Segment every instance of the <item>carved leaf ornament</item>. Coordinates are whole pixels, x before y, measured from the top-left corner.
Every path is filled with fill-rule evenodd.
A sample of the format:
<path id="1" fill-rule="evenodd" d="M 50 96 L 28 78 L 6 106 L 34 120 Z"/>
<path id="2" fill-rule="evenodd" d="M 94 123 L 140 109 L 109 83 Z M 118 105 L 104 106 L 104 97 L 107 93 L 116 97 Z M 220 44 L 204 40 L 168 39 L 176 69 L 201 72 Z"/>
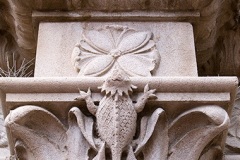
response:
<path id="1" fill-rule="evenodd" d="M 78 107 L 73 107 L 68 114 L 68 126 L 64 125 L 57 117 L 45 109 L 37 106 L 30 105 L 26 105 L 11 111 L 5 120 L 5 125 L 8 127 L 15 138 L 15 149 L 17 157 L 22 160 L 54 159 L 61 160 L 69 159 L 70 160 L 106 160 L 109 152 L 105 151 L 107 145 L 93 133 L 94 124 L 94 120 L 90 117 L 84 115 Z M 229 119 L 226 111 L 218 106 L 200 106 L 180 114 L 173 122 L 168 123 L 167 117 L 165 111 L 160 108 L 156 109 L 151 115 L 142 117 L 140 124 L 140 130 L 138 136 L 128 148 L 127 155 L 125 155 L 125 160 L 167 160 L 165 159 L 173 160 L 182 159 L 186 160 L 205 159 L 200 157 L 206 156 L 210 159 L 216 159 L 208 156 L 209 152 L 213 152 L 219 145 L 212 143 L 215 138 L 228 128 Z M 194 123 L 190 120 L 195 117 L 201 124 L 197 121 Z M 218 154 L 222 153 L 221 148 Z M 217 156 L 211 153 L 210 155 Z"/>
<path id="2" fill-rule="evenodd" d="M 149 98 L 154 98 L 156 89 L 149 89 L 148 85 L 145 86 L 143 94 L 138 97 L 134 104 L 130 93 L 138 87 L 132 85 L 129 76 L 149 76 L 156 65 L 156 59 L 152 58 L 158 54 L 155 48 L 155 44 L 151 39 L 152 34 L 149 32 L 136 32 L 135 30 L 120 26 L 107 26 L 106 28 L 98 31 L 92 30 L 83 33 L 84 38 L 76 48 L 73 54 L 75 66 L 80 69 L 80 75 L 91 76 L 101 76 L 110 71 L 112 73 L 104 82 L 100 88 L 105 94 L 97 106 L 91 97 L 91 93 L 90 89 L 86 92 L 80 90 L 80 96 L 75 100 L 85 100 L 87 109 L 92 115 L 87 117 L 80 109 L 81 106 L 71 108 L 68 113 L 68 119 L 67 124 L 52 113 L 42 107 L 31 105 L 20 106 L 10 112 L 5 119 L 5 123 L 13 137 L 13 142 L 15 146 L 15 152 L 18 159 L 25 160 L 53 159 L 62 160 L 119 160 L 123 159 L 128 160 L 189 160 L 217 159 L 221 159 L 222 152 L 221 143 L 218 139 L 228 127 L 229 119 L 227 112 L 219 106 L 215 105 L 211 105 L 199 106 L 185 111 L 170 121 L 166 112 L 161 108 L 154 109 L 150 107 L 148 113 L 142 117 L 138 115 L 144 108 Z"/>
<path id="3" fill-rule="evenodd" d="M 103 28 L 96 30 L 84 30 L 82 35 L 83 39 L 75 47 L 72 54 L 72 62 L 75 68 L 79 70 L 79 75 L 88 76 L 101 76 L 106 74 L 116 66 L 124 71 L 129 76 L 151 76 L 151 72 L 158 65 L 160 60 L 160 56 L 156 48 L 155 43 L 152 39 L 152 33 L 148 31 L 137 31 L 124 26 L 112 25 L 114 26 L 107 26 Z"/>
<path id="4" fill-rule="evenodd" d="M 234 106 L 231 119 L 231 123 L 228 131 L 228 135 L 226 143 L 226 147 L 230 150 L 235 153 L 240 153 L 240 86 L 238 89 L 237 95 L 236 97 Z"/>

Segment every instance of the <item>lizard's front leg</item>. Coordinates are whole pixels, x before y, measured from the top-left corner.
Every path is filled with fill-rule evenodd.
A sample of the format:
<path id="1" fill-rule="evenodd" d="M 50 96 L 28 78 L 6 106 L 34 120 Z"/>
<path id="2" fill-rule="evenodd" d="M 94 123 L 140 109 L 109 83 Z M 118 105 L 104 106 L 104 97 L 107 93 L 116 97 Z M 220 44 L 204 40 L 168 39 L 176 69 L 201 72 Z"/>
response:
<path id="1" fill-rule="evenodd" d="M 97 107 L 94 103 L 93 99 L 91 97 L 91 92 L 90 87 L 87 92 L 82 91 L 79 89 L 80 96 L 74 99 L 77 100 L 85 100 L 86 104 L 88 109 L 91 114 L 95 115 L 97 111 Z"/>
<path id="2" fill-rule="evenodd" d="M 141 112 L 143 110 L 146 103 L 149 97 L 150 98 L 156 98 L 156 95 L 153 93 L 157 90 L 155 89 L 149 90 L 149 85 L 147 84 L 144 88 L 144 94 L 140 97 L 137 99 L 137 102 L 134 107 L 137 113 Z"/>

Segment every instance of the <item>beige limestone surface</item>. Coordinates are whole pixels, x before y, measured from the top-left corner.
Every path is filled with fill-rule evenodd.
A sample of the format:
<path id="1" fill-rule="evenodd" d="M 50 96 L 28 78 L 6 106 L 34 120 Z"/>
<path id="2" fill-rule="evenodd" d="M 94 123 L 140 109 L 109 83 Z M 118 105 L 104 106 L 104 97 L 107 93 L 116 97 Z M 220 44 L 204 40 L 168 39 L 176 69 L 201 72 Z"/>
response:
<path id="1" fill-rule="evenodd" d="M 82 34 L 84 30 L 95 30 L 103 28 L 110 25 L 119 26 L 125 26 L 140 31 L 148 31 L 152 32 L 152 38 L 155 43 L 157 49 L 160 56 L 160 64 L 153 76 L 197 76 L 197 69 L 194 44 L 193 29 L 190 23 L 159 22 L 88 22 L 57 23 L 56 23 L 44 23 L 40 23 L 39 27 L 37 51 L 35 71 L 35 77 L 76 77 L 79 73 L 73 69 L 73 65 L 71 62 L 71 55 L 75 45 L 83 39 Z M 105 43 L 104 39 L 97 43 Z"/>
<path id="2" fill-rule="evenodd" d="M 2 106 L 0 106 L 0 160 L 4 160 L 6 157 L 10 155 L 10 153 L 7 143 L 7 139 L 6 130 L 4 126 L 4 120 L 2 112 Z"/>
<path id="3" fill-rule="evenodd" d="M 0 148 L 0 160 L 5 160 L 10 154 L 10 152 L 8 148 Z"/>
<path id="4" fill-rule="evenodd" d="M 145 98 L 144 103 L 137 107 L 137 111 L 144 107 L 144 112 L 139 114 L 144 117 L 141 124 L 145 129 L 138 130 L 140 135 L 136 146 L 131 146 L 132 133 L 127 136 L 127 141 L 112 157 L 118 157 L 120 152 L 128 153 L 127 160 L 133 160 L 135 156 L 142 160 L 139 150 L 143 152 L 145 159 L 178 159 L 191 160 L 222 159 L 225 138 L 237 84 L 236 78 L 197 78 L 197 73 L 192 30 L 188 23 L 163 23 L 149 22 L 153 21 L 190 21 L 194 24 L 196 46 L 198 54 L 199 73 L 204 75 L 215 74 L 231 75 L 237 72 L 238 59 L 236 56 L 239 50 L 236 40 L 239 36 L 239 6 L 237 1 L 188 1 L 184 2 L 179 0 L 167 1 L 159 1 L 151 0 L 143 3 L 136 0 L 130 1 L 92 0 L 84 1 L 74 0 L 45 2 L 40 0 L 30 2 L 22 1 L 7 1 L 11 7 L 10 12 L 0 18 L 1 23 L 10 20 L 12 24 L 0 26 L 6 32 L 12 32 L 12 36 L 15 37 L 17 47 L 9 47 L 21 54 L 33 57 L 36 47 L 32 29 L 39 26 L 32 27 L 32 22 L 40 12 L 40 21 L 80 21 L 78 10 L 88 9 L 93 10 L 116 11 L 131 11 L 135 9 L 166 10 L 166 17 L 161 15 L 157 18 L 152 14 L 142 13 L 133 15 L 132 19 L 124 18 L 131 22 L 91 22 L 65 23 L 41 23 L 40 30 L 38 52 L 36 72 L 36 77 L 75 77 L 80 74 L 71 68 L 70 56 L 76 43 L 83 40 L 82 31 L 96 28 L 108 24 L 117 24 L 132 27 L 138 31 L 151 31 L 156 46 L 147 49 L 156 49 L 161 57 L 160 66 L 152 75 L 158 78 L 131 79 L 133 84 L 138 86 L 132 97 L 127 92 L 132 86 L 115 84 L 102 90 L 112 89 L 114 91 L 124 91 L 131 107 L 137 102 L 141 102 L 141 97 Z M 96 102 L 106 102 L 103 97 L 112 98 L 101 92 L 97 87 L 102 84 L 107 84 L 106 79 L 73 79 L 69 78 L 55 79 L 42 78 L 38 79 L 9 79 L 0 80 L 0 87 L 2 92 L 1 99 L 4 113 L 7 118 L 8 133 L 12 155 L 17 152 L 20 160 L 21 156 L 33 159 L 29 153 L 32 152 L 36 159 L 55 159 L 68 158 L 77 159 L 83 155 L 78 152 L 84 147 L 98 150 L 97 159 L 103 159 L 105 146 L 95 147 L 91 140 L 93 131 L 80 126 L 84 124 L 89 127 L 94 119 L 88 118 L 96 116 L 97 120 L 103 120 L 95 111 L 93 105 L 85 104 L 81 101 L 75 102 L 75 96 L 87 103 Z M 239 153 L 238 136 L 238 127 L 234 121 L 239 115 L 236 110 L 233 114 L 233 120 L 230 129 L 231 139 L 229 147 Z M 113 20 L 110 13 L 106 12 L 95 17 L 103 20 Z M 120 99 L 114 101 L 122 110 L 121 115 L 126 116 L 124 105 L 119 105 L 124 98 L 121 94 Z M 109 149 L 113 148 L 107 138 L 100 133 L 101 139 L 106 140 Z M 84 11 L 83 20 L 90 18 L 93 14 Z M 57 10 L 55 18 L 48 15 L 45 11 L 53 11 Z M 239 159 L 239 155 L 229 155 L 226 159 L 231 160 Z M 113 12 L 115 19 L 125 15 L 120 12 Z M 88 122 L 75 125 L 75 118 L 82 122 L 81 117 Z M 195 77 L 193 79 L 189 77 L 161 78 L 167 76 L 187 76 Z M 146 101 L 149 97 L 149 92 L 158 99 Z M 85 109 L 83 117 L 78 115 L 84 108 L 91 112 L 91 116 Z M 169 13 L 179 15 L 172 19 L 168 17 Z M 130 129 L 134 130 L 136 124 L 132 121 Z M 3 49 L 3 57 L 10 53 Z M 110 107 L 113 103 L 106 103 L 110 106 L 99 105 L 100 107 Z M 144 145 L 152 150 L 141 150 Z M 78 141 L 82 132 L 85 138 Z M 49 140 L 55 142 L 56 146 L 49 144 Z M 92 93 L 86 90 L 90 85 Z M 124 145 L 129 147 L 127 151 L 123 149 Z M 90 142 L 91 148 L 88 143 L 84 143 L 85 139 Z M 97 42 L 104 44 L 105 40 Z M 132 11 L 126 14 L 132 15 Z M 162 30 L 166 24 L 166 30 Z M 80 94 L 76 92 L 80 88 Z M 35 133 L 42 135 L 37 137 Z M 129 41 L 130 46 L 134 43 Z M 69 130 L 65 133 L 67 126 Z M 231 63 L 234 58 L 235 63 Z M 153 70 L 148 68 L 148 72 Z M 43 140 L 45 135 L 47 140 Z M 9 28 L 15 28 L 10 31 Z M 157 122 L 156 126 L 153 121 Z"/>
<path id="5" fill-rule="evenodd" d="M 221 156 L 221 151 L 215 149 L 215 144 L 220 148 L 224 147 L 224 142 L 230 114 L 237 84 L 237 78 L 233 77 L 150 77 L 142 78 L 134 77 L 124 85 L 117 80 L 115 85 L 109 85 L 104 77 L 67 77 L 36 77 L 34 78 L 0 78 L 0 87 L 2 91 L 1 101 L 4 105 L 3 111 L 7 116 L 5 123 L 9 131 L 14 131 L 9 133 L 9 139 L 11 154 L 15 154 L 15 149 L 14 144 L 18 146 L 17 152 L 19 156 L 27 156 L 29 160 L 33 158 L 31 152 L 36 157 L 43 159 L 49 158 L 54 159 L 59 159 L 70 158 L 77 159 L 84 155 L 86 160 L 88 156 L 81 152 L 87 150 L 96 146 L 97 157 L 103 158 L 102 149 L 106 148 L 101 142 L 93 140 L 94 133 L 91 127 L 93 122 L 92 116 L 96 113 L 91 106 L 91 101 L 104 103 L 104 95 L 111 99 L 103 92 L 101 95 L 99 87 L 106 83 L 105 90 L 121 90 L 127 93 L 125 86 L 128 90 L 131 84 L 139 88 L 133 90 L 133 96 L 126 94 L 131 103 L 136 102 L 141 102 L 141 98 L 155 91 L 154 95 L 157 99 L 147 100 L 139 107 L 143 110 L 138 116 L 145 116 L 141 122 L 143 128 L 146 121 L 146 130 L 137 131 L 148 136 L 140 137 L 137 143 L 138 149 L 134 151 L 137 157 L 141 159 L 139 152 L 144 152 L 145 155 L 152 157 L 153 152 L 157 151 L 156 157 L 167 157 L 167 152 L 174 152 L 167 158 L 170 160 L 176 160 L 180 155 L 182 159 L 192 160 L 201 157 L 216 157 Z M 86 98 L 87 108 L 93 115 L 86 111 L 86 107 L 84 101 L 76 101 L 75 99 L 85 95 L 89 86 L 91 86 L 91 99 Z M 126 135 L 127 140 L 122 147 L 127 146 L 131 146 L 133 132 Z M 127 153 L 129 160 L 132 159 L 132 149 L 128 150 L 122 149 L 118 152 L 114 152 L 114 155 L 120 152 Z M 217 142 L 210 146 L 210 150 L 202 155 L 202 150 L 207 147 L 211 141 Z M 141 147 L 146 145 L 155 148 L 148 151 Z M 119 104 L 125 96 L 120 96 L 114 103 Z M 135 125 L 132 121 L 128 127 L 135 129 Z M 119 114 L 124 114 L 125 110 L 122 110 Z M 116 137 L 116 144 L 120 143 Z M 149 84 L 149 88 L 146 88 L 146 84 Z M 76 125 L 76 119 L 80 122 Z M 127 132 L 127 128 L 124 128 L 124 132 Z M 87 138 L 81 138 L 82 134 Z M 110 144 L 107 137 L 104 138 Z M 98 113 L 96 116 L 101 120 Z M 126 105 L 119 105 L 120 108 Z M 110 132 L 114 127 L 107 131 Z M 81 126 L 85 125 L 86 129 Z M 79 150 L 76 146 L 80 146 Z M 201 136 L 204 134 L 208 136 Z M 98 124 L 101 127 L 105 127 Z"/>
<path id="6" fill-rule="evenodd" d="M 233 77 L 224 78 L 220 77 L 198 77 L 194 44 L 193 29 L 191 23 L 161 22 L 85 22 L 56 23 L 41 22 L 39 28 L 35 74 L 35 78 L 21 79 L 8 78 L 0 80 L 0 86 L 2 93 L 1 99 L 4 106 L 3 111 L 6 117 L 5 122 L 7 128 L 11 154 L 16 154 L 18 158 L 57 159 L 108 159 L 119 160 L 123 158 L 128 160 L 139 159 L 167 159 L 172 160 L 183 159 L 187 160 L 198 159 L 221 159 L 228 126 L 237 85 L 237 79 Z M 89 75 L 93 77 L 84 77 Z"/>

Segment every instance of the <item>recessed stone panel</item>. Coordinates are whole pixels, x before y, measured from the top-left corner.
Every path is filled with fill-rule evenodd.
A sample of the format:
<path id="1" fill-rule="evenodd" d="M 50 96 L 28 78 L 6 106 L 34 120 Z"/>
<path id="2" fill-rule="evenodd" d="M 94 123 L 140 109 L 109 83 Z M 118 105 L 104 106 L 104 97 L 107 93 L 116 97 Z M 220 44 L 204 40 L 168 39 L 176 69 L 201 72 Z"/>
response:
<path id="1" fill-rule="evenodd" d="M 156 50 L 158 55 L 157 61 L 157 65 L 152 68 L 151 63 L 145 63 L 144 68 L 150 68 L 149 70 L 152 76 L 197 76 L 197 67 L 196 63 L 194 41 L 192 25 L 189 23 L 161 22 L 100 22 L 74 22 L 70 23 L 40 23 L 38 40 L 36 64 L 35 71 L 35 77 L 77 77 L 79 70 L 74 69 L 73 63 L 71 62 L 71 58 L 73 50 L 77 44 L 84 40 L 84 33 L 88 31 L 96 32 L 110 26 L 114 28 L 121 27 L 126 27 L 130 30 L 134 30 L 134 32 L 130 37 L 125 36 L 121 41 L 125 41 L 134 47 L 136 47 L 135 51 L 147 46 L 139 46 L 142 44 L 136 45 L 142 40 L 138 38 L 145 35 L 143 34 L 148 32 L 151 36 L 145 45 L 150 45 L 150 43 L 154 43 L 154 47 L 146 49 L 152 50 Z M 102 39 L 96 34 L 96 40 L 93 44 L 104 48 L 104 44 L 108 44 L 111 37 L 107 37 Z M 125 68 L 132 66 L 133 70 L 139 66 L 137 61 L 129 61 L 123 60 Z M 125 55 L 129 55 L 133 52 L 123 51 Z M 106 56 L 110 55 L 110 51 L 102 54 Z M 147 57 L 141 61 L 145 61 L 149 58 L 153 61 L 152 57 Z M 104 62 L 109 60 L 103 57 L 102 61 Z M 113 36 L 116 38 L 121 34 Z M 94 66 L 88 66 L 88 68 L 95 67 Z M 94 35 L 90 38 L 94 39 Z M 110 59 L 108 63 L 112 63 Z M 106 69 L 103 65 L 103 70 Z M 103 76 L 108 74 L 98 75 Z M 142 51 L 146 53 L 148 51 Z M 138 35 L 142 33 L 143 35 Z M 97 65 L 102 65 L 94 63 Z"/>

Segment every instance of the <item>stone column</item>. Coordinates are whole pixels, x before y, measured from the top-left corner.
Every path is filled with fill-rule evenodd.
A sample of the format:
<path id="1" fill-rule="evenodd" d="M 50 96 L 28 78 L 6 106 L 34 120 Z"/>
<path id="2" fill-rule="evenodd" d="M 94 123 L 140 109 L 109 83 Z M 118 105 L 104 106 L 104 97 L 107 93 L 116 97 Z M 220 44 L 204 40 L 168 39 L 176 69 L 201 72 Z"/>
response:
<path id="1" fill-rule="evenodd" d="M 0 78 L 1 102 L 5 120 L 11 156 L 21 159 L 84 159 L 102 160 L 107 159 L 118 160 L 125 159 L 130 160 L 139 159 L 152 160 L 167 159 L 171 160 L 184 159 L 188 160 L 223 159 L 226 139 L 238 81 L 237 77 L 199 77 L 196 57 L 195 46 L 200 47 L 194 42 L 204 40 L 205 35 L 199 36 L 200 27 L 206 27 L 199 22 L 205 21 L 202 16 L 206 8 L 201 6 L 221 5 L 213 0 L 210 5 L 206 1 L 193 2 L 187 1 L 183 4 L 178 1 L 152 1 L 143 3 L 137 0 L 127 1 L 90 1 L 72 1 L 46 2 L 41 0 L 32 2 L 21 1 L 8 3 L 13 9 L 13 16 L 17 20 L 14 24 L 17 29 L 18 44 L 29 57 L 36 57 L 34 77 L 30 78 Z M 207 48 L 210 37 L 203 45 Z M 32 56 L 36 50 L 36 56 Z"/>

